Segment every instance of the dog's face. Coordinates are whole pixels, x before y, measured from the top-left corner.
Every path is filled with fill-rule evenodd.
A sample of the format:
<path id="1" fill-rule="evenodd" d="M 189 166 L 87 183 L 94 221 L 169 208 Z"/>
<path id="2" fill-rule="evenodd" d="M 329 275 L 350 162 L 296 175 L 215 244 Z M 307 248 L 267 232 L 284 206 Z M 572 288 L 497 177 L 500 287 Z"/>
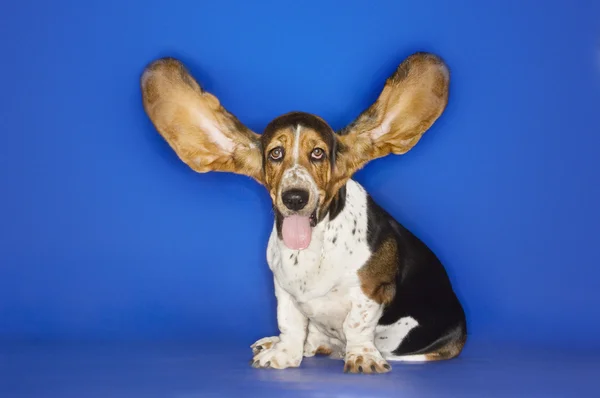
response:
<path id="1" fill-rule="evenodd" d="M 298 112 L 294 112 L 279 117 L 269 123 L 261 137 L 261 146 L 263 153 L 263 183 L 269 192 L 275 209 L 278 228 L 286 245 L 291 248 L 300 249 L 307 247 L 310 242 L 311 230 L 326 213 L 326 207 L 335 193 L 331 191 L 332 176 L 336 171 L 335 163 L 338 145 L 334 132 L 328 124 L 317 116 Z"/>
<path id="2" fill-rule="evenodd" d="M 321 119 L 312 115 L 300 113 L 292 113 L 280 117 L 271 122 L 267 127 L 261 138 L 263 156 L 264 184 L 269 192 L 275 208 L 284 216 L 295 215 L 312 216 L 316 223 L 318 206 L 322 204 L 326 197 L 335 158 L 336 143 L 333 130 Z"/>
<path id="3" fill-rule="evenodd" d="M 353 174 L 371 160 L 390 154 L 404 154 L 414 146 L 445 109 L 448 100 L 449 72 L 442 60 L 432 54 L 418 53 L 407 58 L 388 79 L 377 101 L 342 131 L 336 132 L 319 116 L 298 112 L 286 114 L 271 121 L 261 135 L 252 132 L 222 106 L 216 97 L 203 90 L 180 62 L 171 58 L 156 60 L 145 69 L 141 81 L 144 108 L 157 129 L 182 160 L 197 172 L 226 171 L 249 176 L 265 186 L 270 194 L 276 214 L 278 231 L 287 246 L 294 249 L 305 249 L 310 243 L 312 228 L 326 215 L 339 190 Z"/>

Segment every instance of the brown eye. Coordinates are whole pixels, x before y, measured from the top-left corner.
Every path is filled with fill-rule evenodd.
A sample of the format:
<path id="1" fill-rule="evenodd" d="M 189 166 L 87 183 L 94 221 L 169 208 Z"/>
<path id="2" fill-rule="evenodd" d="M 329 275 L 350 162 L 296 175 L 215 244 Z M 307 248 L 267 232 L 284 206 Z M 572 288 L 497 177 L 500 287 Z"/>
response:
<path id="1" fill-rule="evenodd" d="M 315 148 L 311 153 L 311 158 L 314 160 L 321 160 L 324 158 L 325 152 L 320 148 Z"/>
<path id="2" fill-rule="evenodd" d="M 275 147 L 277 148 L 272 149 L 269 154 L 269 158 L 275 161 L 281 160 L 283 158 L 283 154 L 284 154 L 283 148 L 279 147 Z"/>

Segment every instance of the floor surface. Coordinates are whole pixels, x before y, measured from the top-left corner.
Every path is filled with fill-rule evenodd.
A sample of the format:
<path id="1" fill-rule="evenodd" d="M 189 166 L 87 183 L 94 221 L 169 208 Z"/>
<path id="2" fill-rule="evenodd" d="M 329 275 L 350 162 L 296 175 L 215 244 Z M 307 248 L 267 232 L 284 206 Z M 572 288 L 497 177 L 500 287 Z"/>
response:
<path id="1" fill-rule="evenodd" d="M 300 368 L 281 371 L 252 369 L 249 365 L 250 348 L 238 345 L 225 347 L 206 344 L 30 344 L 0 344 L 0 398 L 54 397 L 103 398 L 170 397 L 177 398 L 216 397 L 412 397 L 529 397 L 600 397 L 600 352 L 571 353 L 549 350 L 525 348 L 515 345 L 469 344 L 460 358 L 451 361 L 423 364 L 393 364 L 393 372 L 383 375 L 351 375 L 342 373 L 342 361 L 320 357 L 305 359 Z"/>

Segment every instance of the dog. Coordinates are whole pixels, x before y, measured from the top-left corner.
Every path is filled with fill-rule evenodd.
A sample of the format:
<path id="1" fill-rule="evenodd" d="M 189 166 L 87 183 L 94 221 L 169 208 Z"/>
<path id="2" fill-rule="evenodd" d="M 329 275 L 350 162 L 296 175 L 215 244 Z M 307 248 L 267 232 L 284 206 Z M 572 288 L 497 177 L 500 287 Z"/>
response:
<path id="1" fill-rule="evenodd" d="M 279 335 L 260 339 L 252 345 L 253 357 L 250 363 L 255 368 L 281 369 L 300 366 L 303 358 L 320 354 L 343 360 L 345 373 L 389 373 L 392 361 L 432 361 L 453 359 L 461 353 L 466 342 L 467 330 L 464 310 L 454 291 L 444 266 L 430 249 L 377 204 L 359 183 L 352 179 L 353 174 L 370 161 L 391 154 L 402 155 L 409 151 L 445 110 L 448 100 L 450 73 L 444 61 L 433 53 L 419 52 L 408 56 L 387 80 L 376 101 L 345 128 L 336 132 L 319 116 L 301 112 L 291 112 L 275 118 L 260 135 L 250 130 L 222 106 L 215 96 L 204 90 L 178 59 L 162 57 L 146 66 L 140 80 L 144 110 L 157 130 L 183 162 L 198 173 L 213 171 L 236 173 L 250 177 L 266 187 L 271 197 L 275 218 L 267 249 L 267 262 L 274 278 Z"/>

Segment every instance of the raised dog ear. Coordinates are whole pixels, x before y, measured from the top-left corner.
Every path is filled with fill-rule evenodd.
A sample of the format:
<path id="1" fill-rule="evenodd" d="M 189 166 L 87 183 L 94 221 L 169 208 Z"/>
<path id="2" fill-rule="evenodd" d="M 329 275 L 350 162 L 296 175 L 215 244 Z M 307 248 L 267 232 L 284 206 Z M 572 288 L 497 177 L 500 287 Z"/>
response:
<path id="1" fill-rule="evenodd" d="M 338 133 L 339 151 L 336 163 L 338 179 L 350 178 L 355 172 L 371 160 L 391 154 L 403 154 L 409 151 L 440 116 L 447 105 L 449 85 L 449 70 L 443 61 L 437 56 L 427 53 L 415 53 L 402 62 L 392 76 L 388 78 L 378 99 L 352 123 Z"/>
<path id="2" fill-rule="evenodd" d="M 262 160 L 259 136 L 247 128 L 234 116 L 223 107 L 215 96 L 203 90 L 180 61 L 172 58 L 162 58 L 151 63 L 145 70 L 141 78 L 141 86 L 144 109 L 158 131 L 185 164 L 197 172 L 202 173 L 212 171 L 229 172 L 250 176 L 262 184 Z"/>

